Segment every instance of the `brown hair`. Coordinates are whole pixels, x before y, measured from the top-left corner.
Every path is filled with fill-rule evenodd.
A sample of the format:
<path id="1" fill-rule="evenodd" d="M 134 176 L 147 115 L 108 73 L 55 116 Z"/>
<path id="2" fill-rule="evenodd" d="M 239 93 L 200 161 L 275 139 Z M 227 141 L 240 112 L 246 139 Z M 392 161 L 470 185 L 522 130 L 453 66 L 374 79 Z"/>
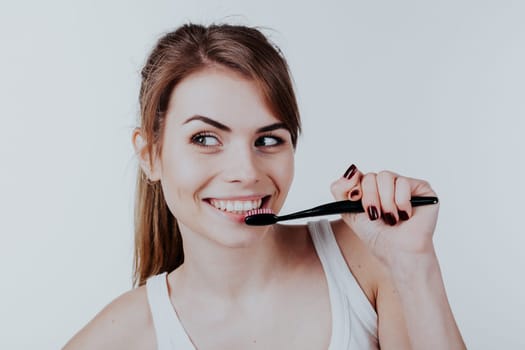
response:
<path id="1" fill-rule="evenodd" d="M 141 72 L 142 80 L 140 91 L 140 128 L 146 143 L 145 151 L 149 154 L 150 164 L 154 155 L 159 158 L 162 151 L 163 129 L 170 96 L 176 85 L 187 76 L 197 71 L 213 65 L 221 65 L 239 73 L 255 82 L 258 86 L 271 112 L 284 123 L 290 132 L 294 148 L 301 128 L 298 108 L 287 63 L 279 49 L 275 46 L 256 28 L 227 24 L 206 26 L 194 24 L 186 24 L 165 35 L 159 39 Z M 177 223 L 165 201 L 160 182 L 150 182 L 139 166 L 137 180 L 135 210 L 135 237 L 133 286 L 143 285 L 149 276 L 175 269 L 183 263 L 184 259 L 182 240 Z"/>

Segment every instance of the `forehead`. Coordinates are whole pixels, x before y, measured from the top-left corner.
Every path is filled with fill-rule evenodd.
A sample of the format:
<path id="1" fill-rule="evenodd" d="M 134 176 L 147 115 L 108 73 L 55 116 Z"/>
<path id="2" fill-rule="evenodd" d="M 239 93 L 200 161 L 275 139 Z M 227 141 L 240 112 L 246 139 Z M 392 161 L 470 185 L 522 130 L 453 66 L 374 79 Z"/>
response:
<path id="1" fill-rule="evenodd" d="M 178 124 L 195 115 L 202 115 L 216 120 L 233 128 L 246 126 L 251 127 L 259 126 L 280 121 L 271 113 L 264 100 L 262 93 L 254 81 L 246 78 L 238 73 L 223 67 L 209 67 L 190 75 L 181 81 L 172 92 L 168 109 L 168 118 Z"/>

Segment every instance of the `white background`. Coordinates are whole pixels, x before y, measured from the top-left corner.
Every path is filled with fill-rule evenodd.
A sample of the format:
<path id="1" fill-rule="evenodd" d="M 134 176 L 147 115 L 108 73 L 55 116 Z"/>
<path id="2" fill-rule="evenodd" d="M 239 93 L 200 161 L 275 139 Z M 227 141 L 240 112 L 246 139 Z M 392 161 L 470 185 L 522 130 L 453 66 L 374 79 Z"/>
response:
<path id="1" fill-rule="evenodd" d="M 430 181 L 442 201 L 435 241 L 451 305 L 465 340 L 471 349 L 525 349 L 525 272 L 524 191 L 525 159 L 525 3 L 521 1 L 336 1 L 310 2 L 256 1 L 47 1 L 2 2 L 0 6 L 0 131 L 0 349 L 58 349 L 103 307 L 131 286 L 133 198 L 136 163 L 129 138 L 138 116 L 139 71 L 158 36 L 189 20 L 204 23 L 227 21 L 273 28 L 265 31 L 282 49 L 292 68 L 304 124 L 296 159 L 296 178 L 283 213 L 331 201 L 329 186 L 353 162 L 364 172 L 386 169 Z"/>

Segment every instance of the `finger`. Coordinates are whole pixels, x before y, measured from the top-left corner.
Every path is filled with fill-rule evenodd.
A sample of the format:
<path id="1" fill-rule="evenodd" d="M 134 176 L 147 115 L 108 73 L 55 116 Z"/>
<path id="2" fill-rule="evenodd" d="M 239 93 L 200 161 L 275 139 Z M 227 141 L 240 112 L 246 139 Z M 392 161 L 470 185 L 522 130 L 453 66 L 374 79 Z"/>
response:
<path id="1" fill-rule="evenodd" d="M 355 164 L 351 164 L 348 169 L 347 169 L 343 175 L 343 179 L 344 178 L 348 180 L 352 179 L 353 177 L 356 173 L 358 169 L 357 168 Z"/>
<path id="2" fill-rule="evenodd" d="M 361 190 L 361 186 L 362 185 L 358 184 L 353 187 L 352 187 L 348 193 L 348 194 L 347 198 L 352 201 L 357 201 L 361 199 L 362 192 Z"/>
<path id="3" fill-rule="evenodd" d="M 381 207 L 383 220 L 389 225 L 394 226 L 398 222 L 397 207 L 394 200 L 395 192 L 395 186 L 396 174 L 388 171 L 382 171 L 377 174 L 377 185 L 380 199 L 381 203 Z"/>
<path id="4" fill-rule="evenodd" d="M 347 192 L 347 199 L 354 201 L 361 199 L 361 190 L 360 181 L 359 181 L 362 175 L 362 174 L 353 163 L 347 170 L 344 174 L 343 177 L 347 179 L 347 180 L 354 181 L 355 185 Z"/>
<path id="5" fill-rule="evenodd" d="M 331 186 L 331 191 L 333 195 L 336 200 L 344 200 L 349 199 L 349 194 L 353 193 L 353 196 L 360 195 L 354 192 L 357 189 L 360 194 L 361 190 L 359 185 L 362 174 L 353 163 L 345 172 L 341 178 L 333 182 Z"/>
<path id="6" fill-rule="evenodd" d="M 402 210 L 406 211 L 409 219 L 414 214 L 414 210 L 411 205 L 410 200 L 413 196 L 438 196 L 427 181 L 419 179 L 407 177 L 398 177 L 402 180 L 399 185 L 401 186 L 399 197 L 400 195 L 399 201 L 397 198 L 395 202 L 400 202 L 399 208 L 401 213 Z M 403 187 L 408 187 L 408 190 L 403 190 Z M 439 203 L 435 206 L 439 208 Z M 402 201 L 406 204 L 401 204 Z M 403 196 L 408 196 L 408 200 L 406 197 Z"/>
<path id="7" fill-rule="evenodd" d="M 427 181 L 419 179 L 407 177 L 405 177 L 409 184 L 410 188 L 410 192 L 412 196 L 436 196 L 436 194 Z"/>
<path id="8" fill-rule="evenodd" d="M 363 207 L 368 215 L 369 219 L 373 221 L 381 217 L 381 211 L 380 213 L 381 205 L 380 199 L 379 197 L 375 173 L 368 173 L 363 176 L 361 183 L 362 195 L 362 201 Z"/>
<path id="9" fill-rule="evenodd" d="M 404 221 L 409 219 L 412 215 L 412 206 L 410 201 L 411 197 L 411 188 L 410 183 L 408 178 L 400 176 L 396 178 L 395 185 L 395 202 L 397 207 L 399 219 Z"/>

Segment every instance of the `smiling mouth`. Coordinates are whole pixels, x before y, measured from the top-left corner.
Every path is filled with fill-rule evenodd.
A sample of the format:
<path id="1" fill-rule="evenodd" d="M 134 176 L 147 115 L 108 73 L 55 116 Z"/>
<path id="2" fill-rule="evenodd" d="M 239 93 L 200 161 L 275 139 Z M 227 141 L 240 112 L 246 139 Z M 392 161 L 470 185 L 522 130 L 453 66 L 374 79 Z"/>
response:
<path id="1" fill-rule="evenodd" d="M 268 202 L 270 195 L 257 199 L 251 200 L 236 200 L 214 199 L 211 198 L 204 200 L 208 203 L 215 208 L 221 211 L 234 214 L 246 214 L 248 211 L 256 209 L 264 208 Z"/>

